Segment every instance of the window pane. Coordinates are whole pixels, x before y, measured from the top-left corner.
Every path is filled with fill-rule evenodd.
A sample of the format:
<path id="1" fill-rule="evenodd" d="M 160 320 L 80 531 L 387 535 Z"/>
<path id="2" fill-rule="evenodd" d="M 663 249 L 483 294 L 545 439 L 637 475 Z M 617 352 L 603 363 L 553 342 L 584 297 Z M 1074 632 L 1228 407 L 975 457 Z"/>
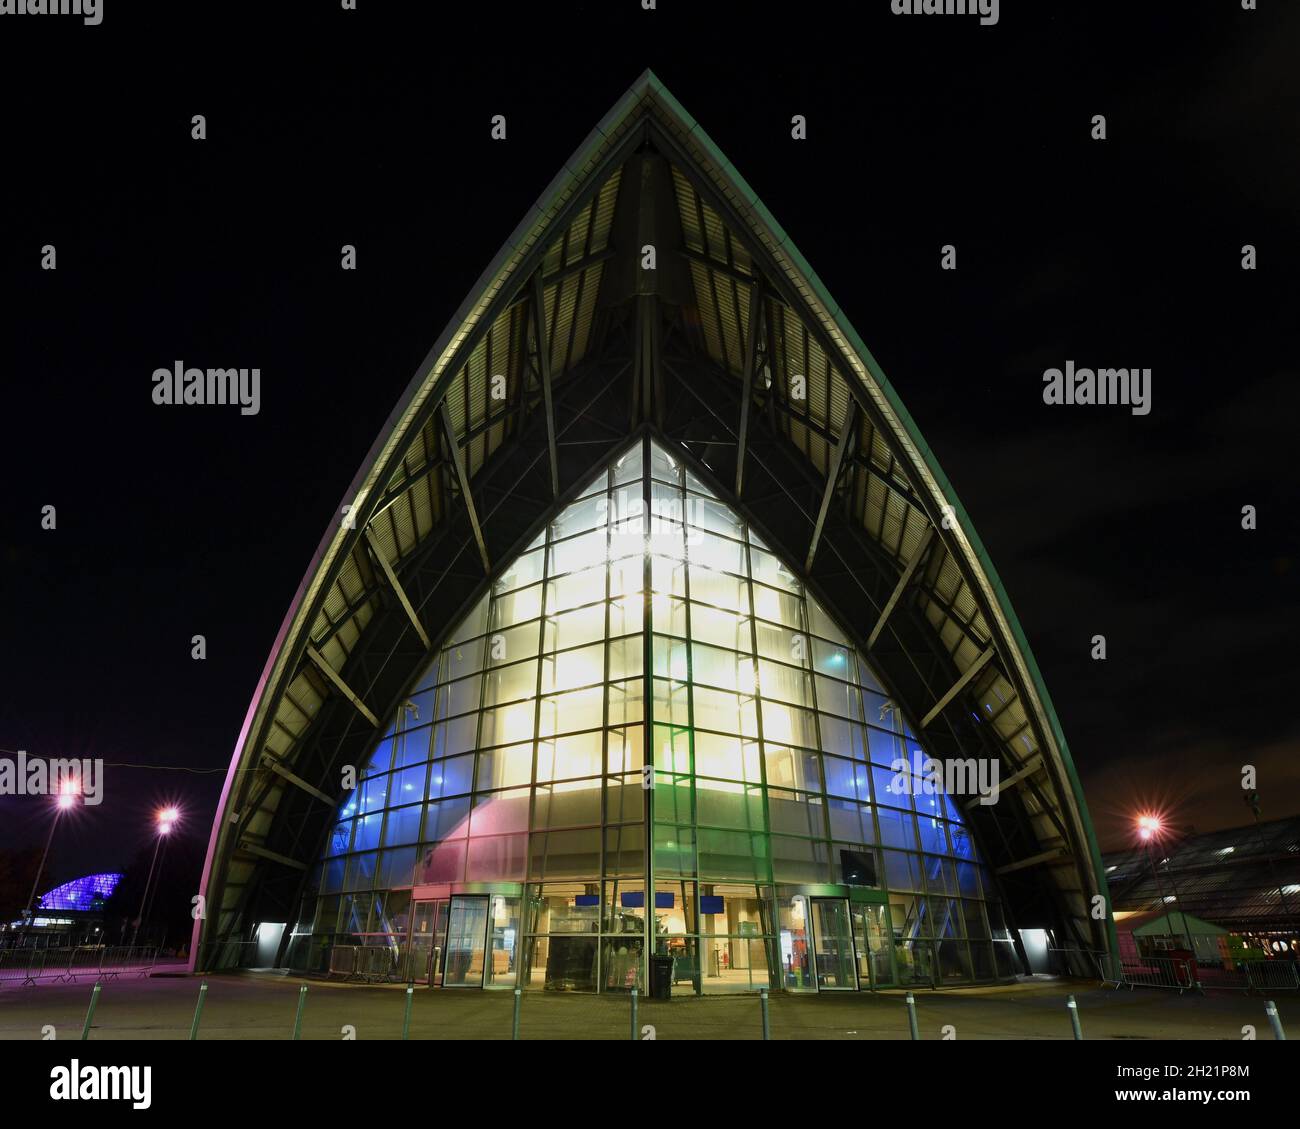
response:
<path id="1" fill-rule="evenodd" d="M 530 743 L 483 751 L 479 754 L 475 787 L 481 791 L 530 783 L 532 775 L 533 747 Z"/>
<path id="2" fill-rule="evenodd" d="M 755 584 L 753 592 L 754 614 L 762 619 L 795 632 L 803 631 L 803 618 L 797 596 L 762 585 Z"/>
<path id="3" fill-rule="evenodd" d="M 497 580 L 493 587 L 494 594 L 498 595 L 525 587 L 534 583 L 541 579 L 545 552 L 539 549 L 531 552 L 527 552 L 518 557 Z"/>
<path id="4" fill-rule="evenodd" d="M 535 696 L 537 688 L 537 677 L 538 665 L 535 659 L 491 671 L 483 679 L 483 690 L 482 703 L 485 708 L 517 701 Z M 477 708 L 477 702 L 470 698 L 467 708 Z"/>
<path id="5" fill-rule="evenodd" d="M 573 827 L 599 824 L 601 820 L 601 780 L 595 779 L 538 787 L 534 802 L 533 827 L 539 829 Z"/>
<path id="6" fill-rule="evenodd" d="M 690 570 L 691 599 L 744 616 L 749 614 L 749 594 L 747 582 L 740 578 L 729 576 L 694 565 Z"/>
<path id="7" fill-rule="evenodd" d="M 741 653 L 752 653 L 751 627 L 749 618 L 730 611 L 715 609 L 693 601 L 690 606 L 691 637 L 694 641 L 707 643 Z M 696 591 L 694 595 L 697 601 L 700 596 Z"/>
<path id="8" fill-rule="evenodd" d="M 433 799 L 469 792 L 472 786 L 472 776 L 475 757 L 468 755 L 437 762 L 433 765 L 430 775 L 428 789 L 428 798 Z"/>
<path id="9" fill-rule="evenodd" d="M 820 796 L 768 788 L 768 808 L 772 832 L 820 838 L 824 838 L 826 834 L 824 805 Z"/>
<path id="10" fill-rule="evenodd" d="M 697 823 L 702 824 L 760 831 L 767 831 L 762 789 L 739 783 L 703 780 L 698 782 L 696 793 Z"/>
<path id="11" fill-rule="evenodd" d="M 469 842 L 466 872 L 466 881 L 494 881 L 519 880 L 525 877 L 526 863 L 527 835 L 505 835 L 478 839 L 473 839 Z"/>
<path id="12" fill-rule="evenodd" d="M 471 802 L 468 796 L 454 799 L 428 803 L 425 807 L 426 812 L 423 837 L 426 842 L 431 842 L 465 837 L 468 833 L 468 820 Z"/>
<path id="13" fill-rule="evenodd" d="M 534 736 L 535 714 L 535 701 L 530 700 L 485 711 L 481 716 L 481 734 L 477 743 L 482 747 L 531 741 Z"/>
<path id="14" fill-rule="evenodd" d="M 470 823 L 470 836 L 475 837 L 527 831 L 529 815 L 529 788 L 520 788 L 475 797 Z"/>
<path id="15" fill-rule="evenodd" d="M 541 782 L 601 775 L 602 733 L 597 731 L 549 739 L 539 742 L 537 760 L 537 781 Z"/>
<path id="16" fill-rule="evenodd" d="M 576 689 L 589 686 L 604 681 L 605 646 L 602 642 L 592 645 L 546 657 L 542 662 L 542 693 Z"/>
<path id="17" fill-rule="evenodd" d="M 545 632 L 544 651 L 562 650 L 586 644 L 605 638 L 606 604 L 601 603 L 554 615 L 548 615 Z M 603 589 L 594 595 L 603 598 Z"/>
<path id="18" fill-rule="evenodd" d="M 826 842 L 772 836 L 772 857 L 773 879 L 778 882 L 825 882 L 830 880 L 828 848 Z"/>
<path id="19" fill-rule="evenodd" d="M 423 813 L 423 805 L 418 804 L 389 811 L 383 834 L 383 842 L 385 846 L 405 845 L 417 842 L 420 837 L 421 818 Z"/>
<path id="20" fill-rule="evenodd" d="M 917 848 L 916 836 L 911 813 L 884 807 L 877 807 L 877 816 L 880 829 L 881 843 L 887 846 L 913 850 Z"/>
<path id="21" fill-rule="evenodd" d="M 765 763 L 766 777 L 769 787 L 783 787 L 804 790 L 820 791 L 822 787 L 820 761 L 816 753 L 766 744 Z"/>

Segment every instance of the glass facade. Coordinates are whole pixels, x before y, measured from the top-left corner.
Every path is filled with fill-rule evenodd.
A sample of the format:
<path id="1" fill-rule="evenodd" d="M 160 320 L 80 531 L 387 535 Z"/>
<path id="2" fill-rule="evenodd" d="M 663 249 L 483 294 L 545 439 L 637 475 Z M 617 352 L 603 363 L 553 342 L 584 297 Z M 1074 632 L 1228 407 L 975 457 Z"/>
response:
<path id="1" fill-rule="evenodd" d="M 760 987 L 825 990 L 988 980 L 1012 971 L 1009 937 L 993 889 L 956 804 L 944 794 L 902 785 L 922 748 L 848 638 L 779 557 L 690 471 L 650 439 L 642 438 L 583 491 L 526 547 L 434 655 L 389 724 L 344 803 L 311 878 L 298 932 L 320 966 L 337 945 L 385 946 L 398 973 L 448 986 L 515 986 L 604 992 L 646 986 L 650 954 L 671 957 L 675 992 L 742 991 Z"/>

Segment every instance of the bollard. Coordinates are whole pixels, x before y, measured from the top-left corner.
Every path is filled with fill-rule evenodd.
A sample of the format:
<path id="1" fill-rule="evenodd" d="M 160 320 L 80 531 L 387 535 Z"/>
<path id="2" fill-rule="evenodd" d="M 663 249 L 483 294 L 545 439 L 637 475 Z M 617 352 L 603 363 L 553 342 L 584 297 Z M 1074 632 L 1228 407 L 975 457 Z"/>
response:
<path id="1" fill-rule="evenodd" d="M 633 987 L 630 992 L 630 1037 L 632 1041 L 638 1041 L 638 991 L 636 987 Z"/>
<path id="2" fill-rule="evenodd" d="M 1077 1003 L 1073 994 L 1069 994 L 1067 1002 L 1067 1007 L 1069 1011 L 1073 1032 L 1073 1039 L 1080 1042 L 1083 1038 Z"/>
<path id="3" fill-rule="evenodd" d="M 199 993 L 193 1018 L 190 1034 L 190 1041 L 196 1041 L 199 1028 L 201 1015 L 208 987 L 206 982 L 202 982 L 200 986 Z"/>
<path id="4" fill-rule="evenodd" d="M 401 1039 L 404 1041 L 408 1040 L 412 1013 L 414 985 L 408 984 L 405 994 L 405 1001 L 404 1016 Z"/>
<path id="5" fill-rule="evenodd" d="M 521 1009 L 522 999 L 522 990 L 517 987 L 514 990 L 514 999 L 512 1029 L 512 1040 L 517 1041 L 520 1036 Z"/>
<path id="6" fill-rule="evenodd" d="M 1269 999 L 1266 1003 L 1266 1010 L 1275 1039 L 1279 1041 L 1286 1041 L 1287 1037 L 1281 1023 L 1276 1003 Z"/>
<path id="7" fill-rule="evenodd" d="M 304 984 L 300 988 L 297 1008 L 292 1037 L 295 1041 L 300 1040 L 303 1014 L 308 985 Z"/>
<path id="8" fill-rule="evenodd" d="M 90 1002 L 83 1026 L 81 1037 L 81 1041 L 87 1041 L 92 1024 L 93 1018 L 101 992 L 102 984 L 96 981 L 93 990 Z"/>
<path id="9" fill-rule="evenodd" d="M 920 1039 L 917 1015 L 914 996 L 909 990 L 906 994 L 906 1006 L 908 1013 L 908 1017 L 910 1033 L 910 1038 L 915 1041 Z"/>
<path id="10" fill-rule="evenodd" d="M 759 993 L 760 997 L 760 1005 L 761 1009 L 763 1040 L 770 1041 L 770 1022 L 768 989 L 762 988 Z"/>

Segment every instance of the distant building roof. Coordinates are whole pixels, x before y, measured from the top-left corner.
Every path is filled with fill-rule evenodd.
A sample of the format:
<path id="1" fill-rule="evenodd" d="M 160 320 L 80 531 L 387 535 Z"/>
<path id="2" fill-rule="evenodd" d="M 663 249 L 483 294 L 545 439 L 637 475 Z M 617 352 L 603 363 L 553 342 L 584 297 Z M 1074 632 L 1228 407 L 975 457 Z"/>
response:
<path id="1" fill-rule="evenodd" d="M 87 875 L 70 881 L 52 889 L 41 896 L 38 908 L 47 911 L 90 911 L 97 900 L 107 900 L 112 894 L 123 876 L 115 871 L 97 874 Z"/>
<path id="2" fill-rule="evenodd" d="M 1203 834 L 1192 834 L 1151 848 L 1159 879 L 1158 889 L 1145 845 L 1103 856 L 1114 911 L 1150 911 L 1167 905 L 1231 929 L 1272 929 L 1300 927 L 1300 816 Z"/>
<path id="3" fill-rule="evenodd" d="M 1220 935 L 1228 933 L 1227 929 L 1189 913 L 1185 914 L 1175 911 L 1164 913 L 1154 911 L 1137 913 L 1116 913 L 1117 931 L 1147 936 L 1156 935 L 1178 935 L 1188 931 L 1194 935 Z"/>

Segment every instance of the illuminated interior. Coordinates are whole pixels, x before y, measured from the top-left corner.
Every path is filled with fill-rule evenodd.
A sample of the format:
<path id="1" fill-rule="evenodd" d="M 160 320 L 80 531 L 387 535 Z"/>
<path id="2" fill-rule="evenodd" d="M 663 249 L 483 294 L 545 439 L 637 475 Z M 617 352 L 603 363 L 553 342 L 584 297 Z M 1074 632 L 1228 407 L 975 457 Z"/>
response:
<path id="1" fill-rule="evenodd" d="M 426 664 L 347 795 L 312 875 L 295 939 L 299 961 L 324 970 L 332 948 L 357 945 L 390 952 L 394 975 L 441 985 L 603 991 L 647 986 L 651 954 L 672 957 L 673 993 L 744 991 L 765 987 L 807 991 L 991 980 L 1017 970 L 1002 910 L 957 806 L 946 795 L 897 790 L 898 761 L 922 755 L 908 723 L 845 633 L 777 555 L 687 467 L 643 436 L 571 501 L 495 580 Z"/>

